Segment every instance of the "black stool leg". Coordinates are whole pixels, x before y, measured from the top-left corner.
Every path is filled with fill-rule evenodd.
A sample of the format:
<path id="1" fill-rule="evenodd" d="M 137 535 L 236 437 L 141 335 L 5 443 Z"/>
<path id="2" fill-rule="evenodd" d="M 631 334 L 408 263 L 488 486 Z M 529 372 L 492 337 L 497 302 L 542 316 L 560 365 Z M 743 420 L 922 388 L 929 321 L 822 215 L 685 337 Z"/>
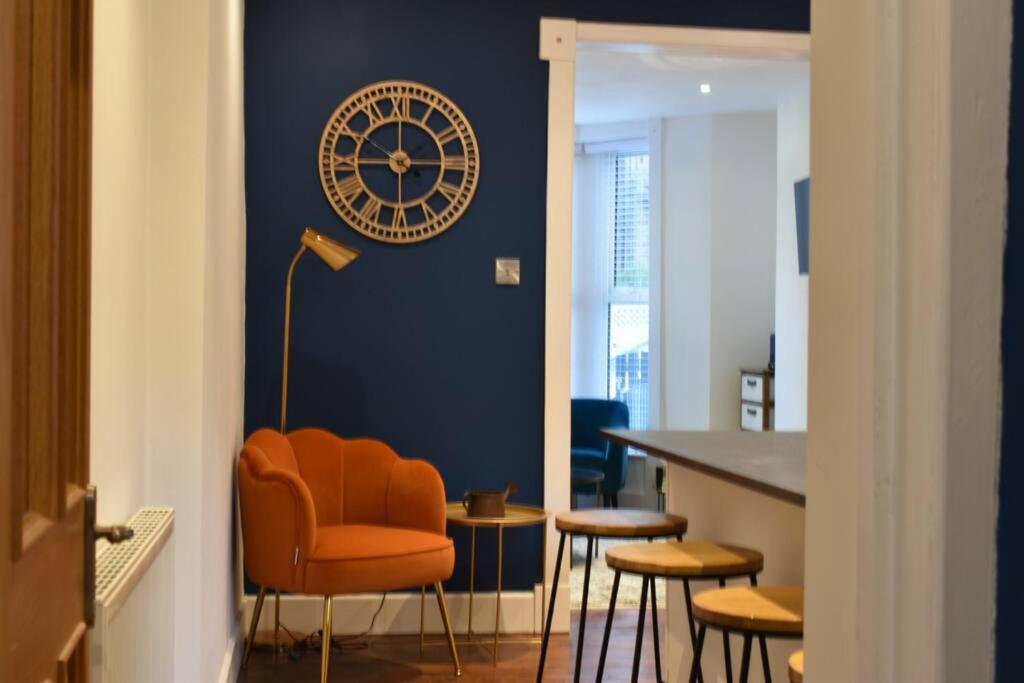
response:
<path id="1" fill-rule="evenodd" d="M 638 679 L 644 631 L 645 612 L 646 612 L 648 586 L 647 577 L 643 577 L 637 629 L 636 644 L 635 648 L 631 682 L 637 683 Z"/>
<path id="2" fill-rule="evenodd" d="M 606 624 L 602 644 L 596 678 L 596 683 L 601 683 L 603 676 L 611 630 L 612 628 L 618 590 L 621 576 L 621 572 L 616 571 L 613 581 Z"/>
<path id="3" fill-rule="evenodd" d="M 696 667 L 697 674 L 696 683 L 703 683 L 702 667 L 697 656 L 697 636 L 695 623 L 693 618 L 692 605 L 692 597 L 688 578 L 683 580 L 686 607 L 693 650 L 694 662 L 693 666 Z"/>
<path id="4" fill-rule="evenodd" d="M 689 679 L 689 683 L 696 683 L 701 667 L 701 656 L 707 629 L 706 625 L 701 624 L 694 647 L 693 657 Z"/>
<path id="5" fill-rule="evenodd" d="M 656 679 L 657 683 L 662 683 L 662 671 L 660 647 L 660 641 L 656 593 L 656 577 L 649 577 L 651 602 L 651 617 L 653 630 L 654 648 Z"/>
<path id="6" fill-rule="evenodd" d="M 772 683 L 772 680 L 768 655 L 765 636 L 761 635 L 759 638 L 760 649 L 765 683 Z"/>
<path id="7" fill-rule="evenodd" d="M 594 540 L 594 536 L 587 536 L 587 547 L 582 599 L 578 628 L 578 641 L 576 655 L 576 660 L 574 678 L 574 683 L 578 683 L 580 679 L 587 613 L 589 582 L 591 569 Z"/>
<path id="8" fill-rule="evenodd" d="M 558 585 L 560 569 L 562 562 L 566 536 L 566 532 L 561 532 L 560 537 L 554 574 L 554 579 L 543 637 L 536 681 L 541 683 L 544 669 L 547 649 L 549 640 Z"/>
<path id="9" fill-rule="evenodd" d="M 733 683 L 733 677 L 730 639 L 728 630 L 723 629 L 723 648 L 726 677 L 726 681 L 729 683 Z M 726 583 L 724 578 L 720 578 L 719 583 L 720 587 L 724 588 Z"/>
<path id="10" fill-rule="evenodd" d="M 740 677 L 740 683 L 748 683 L 751 643 L 752 639 L 750 634 L 744 634 L 743 639 L 743 646 Z"/>
<path id="11" fill-rule="evenodd" d="M 767 650 L 766 639 L 764 635 L 759 635 L 759 644 L 761 655 L 765 683 L 770 683 L 772 682 L 769 659 Z M 756 574 L 751 574 L 750 579 L 751 585 L 757 587 L 757 578 Z"/>

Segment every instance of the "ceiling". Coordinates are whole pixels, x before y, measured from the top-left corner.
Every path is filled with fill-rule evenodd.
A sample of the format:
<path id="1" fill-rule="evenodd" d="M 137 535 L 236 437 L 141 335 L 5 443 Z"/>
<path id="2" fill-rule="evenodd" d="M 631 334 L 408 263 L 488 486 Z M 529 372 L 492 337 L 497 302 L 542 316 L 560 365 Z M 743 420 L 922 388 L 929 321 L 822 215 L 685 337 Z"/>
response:
<path id="1" fill-rule="evenodd" d="M 779 93 L 809 81 L 809 62 L 796 60 L 773 60 L 674 53 L 662 51 L 636 51 L 580 50 L 577 56 L 576 89 L 576 125 L 582 125 L 645 120 L 652 117 L 689 115 L 722 112 L 773 110 Z M 703 82 L 712 85 L 710 94 L 701 94 L 700 87 Z"/>

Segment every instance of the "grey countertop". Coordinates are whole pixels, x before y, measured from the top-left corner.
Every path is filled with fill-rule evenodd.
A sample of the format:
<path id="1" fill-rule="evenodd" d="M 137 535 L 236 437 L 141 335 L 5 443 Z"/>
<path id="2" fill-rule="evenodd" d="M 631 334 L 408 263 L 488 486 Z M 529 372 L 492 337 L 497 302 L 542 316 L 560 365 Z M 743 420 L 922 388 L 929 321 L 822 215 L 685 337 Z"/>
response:
<path id="1" fill-rule="evenodd" d="M 719 432 L 606 429 L 601 432 L 614 442 L 632 446 L 674 464 L 690 468 L 730 482 L 803 507 L 805 503 L 806 432 Z"/>

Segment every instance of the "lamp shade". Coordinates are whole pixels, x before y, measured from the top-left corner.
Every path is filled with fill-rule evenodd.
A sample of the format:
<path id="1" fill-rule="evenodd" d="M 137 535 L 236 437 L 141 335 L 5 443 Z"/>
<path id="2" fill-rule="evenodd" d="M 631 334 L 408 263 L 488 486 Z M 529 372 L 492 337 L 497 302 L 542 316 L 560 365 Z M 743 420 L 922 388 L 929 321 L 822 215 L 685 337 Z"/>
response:
<path id="1" fill-rule="evenodd" d="M 360 256 L 360 251 L 356 249 L 342 244 L 317 232 L 311 228 L 306 228 L 301 238 L 301 243 L 316 254 L 331 268 L 335 271 L 342 269 Z"/>

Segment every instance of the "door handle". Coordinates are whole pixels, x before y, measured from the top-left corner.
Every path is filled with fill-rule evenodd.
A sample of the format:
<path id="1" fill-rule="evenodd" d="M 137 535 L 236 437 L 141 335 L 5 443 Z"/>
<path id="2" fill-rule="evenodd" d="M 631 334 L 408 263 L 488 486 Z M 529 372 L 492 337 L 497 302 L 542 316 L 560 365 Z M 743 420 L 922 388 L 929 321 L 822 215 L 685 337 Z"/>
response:
<path id="1" fill-rule="evenodd" d="M 95 618 L 96 576 L 96 559 L 95 546 L 97 538 L 103 538 L 112 544 L 118 544 L 134 537 L 134 530 L 125 525 L 101 526 L 96 525 L 97 497 L 96 487 L 91 484 L 86 487 L 84 511 L 84 546 L 83 550 L 84 572 L 84 601 L 83 606 L 86 625 L 91 628 L 94 624 Z"/>

